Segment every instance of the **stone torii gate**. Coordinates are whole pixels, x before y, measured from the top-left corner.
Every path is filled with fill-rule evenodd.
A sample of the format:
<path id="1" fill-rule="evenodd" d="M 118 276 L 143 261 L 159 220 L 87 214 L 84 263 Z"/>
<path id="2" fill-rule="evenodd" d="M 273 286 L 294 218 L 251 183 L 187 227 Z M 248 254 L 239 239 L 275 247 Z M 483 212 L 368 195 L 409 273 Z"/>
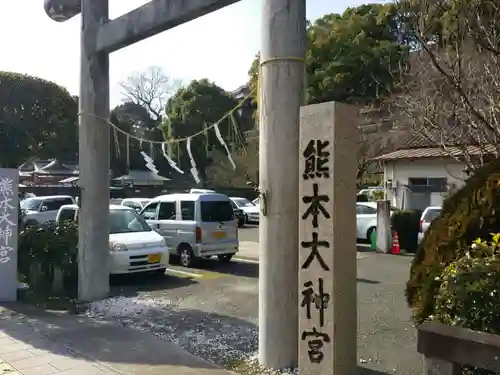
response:
<path id="1" fill-rule="evenodd" d="M 262 34 L 260 80 L 260 183 L 262 212 L 260 221 L 259 308 L 259 351 L 261 365 L 272 368 L 296 367 L 298 360 L 298 243 L 299 129 L 300 107 L 304 102 L 304 88 L 306 33 L 305 0 L 262 0 Z M 45 12 L 55 21 L 62 22 L 82 13 L 81 40 L 81 60 L 79 106 L 79 161 L 81 196 L 81 209 L 79 219 L 79 275 L 78 298 L 83 301 L 90 301 L 107 297 L 109 290 L 109 275 L 107 265 L 109 241 L 108 215 L 109 203 L 109 155 L 110 133 L 107 121 L 109 114 L 109 54 L 127 46 L 235 3 L 240 0 L 154 0 L 113 20 L 109 19 L 109 0 L 44 0 Z"/>

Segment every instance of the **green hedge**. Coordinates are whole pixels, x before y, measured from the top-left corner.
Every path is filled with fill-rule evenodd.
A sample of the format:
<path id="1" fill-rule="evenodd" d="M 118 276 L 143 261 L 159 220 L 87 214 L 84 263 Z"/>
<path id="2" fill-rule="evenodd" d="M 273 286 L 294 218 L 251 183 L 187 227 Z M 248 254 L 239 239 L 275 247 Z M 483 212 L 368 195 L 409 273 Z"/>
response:
<path id="1" fill-rule="evenodd" d="M 407 210 L 403 211 L 398 211 L 393 213 L 391 220 L 391 224 L 392 230 L 398 233 L 399 244 L 401 248 L 408 252 L 416 252 L 418 245 L 418 236 L 420 220 L 422 211 L 416 210 Z"/>
<path id="2" fill-rule="evenodd" d="M 434 314 L 435 301 L 440 285 L 439 278 L 448 265 L 464 256 L 472 242 L 478 238 L 488 238 L 493 233 L 500 232 L 500 160 L 496 160 L 488 165 L 476 170 L 473 176 L 469 178 L 464 186 L 454 194 L 445 200 L 441 215 L 433 221 L 423 240 L 411 265 L 410 275 L 406 290 L 407 300 L 413 310 L 415 319 L 417 323 L 424 321 Z"/>
<path id="3" fill-rule="evenodd" d="M 466 255 L 451 263 L 446 267 L 436 281 L 440 284 L 436 295 L 432 320 L 448 325 L 461 327 L 494 334 L 500 334 L 500 321 L 499 317 L 500 307 L 500 248 L 499 244 L 500 234 L 495 234 L 491 242 L 476 241 L 470 248 L 465 249 Z M 467 366 L 461 369 L 461 375 L 494 375 L 494 372 Z"/>
<path id="4" fill-rule="evenodd" d="M 23 279 L 29 286 L 31 290 L 43 292 L 51 292 L 54 284 L 54 272 L 57 268 L 63 272 L 63 288 L 67 295 L 76 295 L 78 275 L 77 258 L 78 228 L 73 222 L 64 222 L 60 224 L 52 223 L 42 226 L 30 226 L 20 232 L 19 236 L 18 257 L 18 271 Z"/>

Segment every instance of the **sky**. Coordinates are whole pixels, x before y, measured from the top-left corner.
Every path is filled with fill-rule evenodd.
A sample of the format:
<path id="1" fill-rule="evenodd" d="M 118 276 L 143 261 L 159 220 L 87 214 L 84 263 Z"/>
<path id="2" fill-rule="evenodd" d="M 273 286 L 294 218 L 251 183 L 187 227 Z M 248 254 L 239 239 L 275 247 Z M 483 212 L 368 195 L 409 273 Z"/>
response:
<path id="1" fill-rule="evenodd" d="M 111 54 L 110 59 L 110 75 L 111 107 L 119 104 L 122 99 L 119 83 L 135 73 L 143 71 L 152 66 L 159 66 L 170 77 L 188 82 L 193 79 L 207 78 L 227 90 L 231 91 L 246 83 L 248 77 L 247 73 L 251 63 L 260 46 L 260 20 L 261 0 L 243 0 L 238 3 L 162 33 Z M 79 94 L 79 49 L 80 15 L 64 23 L 53 22 L 45 13 L 43 7 L 43 0 L 2 0 L 0 4 L 0 47 L 2 52 L 0 60 L 0 71 L 10 71 L 32 75 L 55 82 L 68 89 L 71 94 Z M 387 2 L 383 0 L 307 0 L 307 18 L 313 20 L 326 14 L 343 12 L 347 7 L 360 5 L 367 2 L 378 3 Z M 148 0 L 109 0 L 111 18 L 115 18 L 148 2 Z"/>

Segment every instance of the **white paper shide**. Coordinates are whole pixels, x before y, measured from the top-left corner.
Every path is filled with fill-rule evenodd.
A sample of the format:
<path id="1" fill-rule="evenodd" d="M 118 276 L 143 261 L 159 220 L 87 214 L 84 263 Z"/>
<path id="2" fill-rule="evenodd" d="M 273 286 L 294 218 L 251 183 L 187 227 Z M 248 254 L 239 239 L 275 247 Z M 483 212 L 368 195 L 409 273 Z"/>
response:
<path id="1" fill-rule="evenodd" d="M 17 232 L 17 221 L 15 218 L 15 210 L 17 209 L 16 198 L 14 195 L 14 191 L 13 187 L 14 181 L 6 177 L 0 177 L 0 266 L 7 263 L 12 259 L 11 254 L 14 250 L 12 243 L 12 238 Z"/>

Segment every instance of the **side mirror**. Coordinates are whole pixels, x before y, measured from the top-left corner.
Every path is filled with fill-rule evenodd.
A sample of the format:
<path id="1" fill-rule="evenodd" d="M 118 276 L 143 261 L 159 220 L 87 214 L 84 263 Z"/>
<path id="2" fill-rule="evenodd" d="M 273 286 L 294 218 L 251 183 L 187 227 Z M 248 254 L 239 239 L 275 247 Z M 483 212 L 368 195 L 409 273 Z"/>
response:
<path id="1" fill-rule="evenodd" d="M 46 206 L 42 206 L 41 208 L 41 212 L 43 212 L 48 211 L 48 207 Z"/>

